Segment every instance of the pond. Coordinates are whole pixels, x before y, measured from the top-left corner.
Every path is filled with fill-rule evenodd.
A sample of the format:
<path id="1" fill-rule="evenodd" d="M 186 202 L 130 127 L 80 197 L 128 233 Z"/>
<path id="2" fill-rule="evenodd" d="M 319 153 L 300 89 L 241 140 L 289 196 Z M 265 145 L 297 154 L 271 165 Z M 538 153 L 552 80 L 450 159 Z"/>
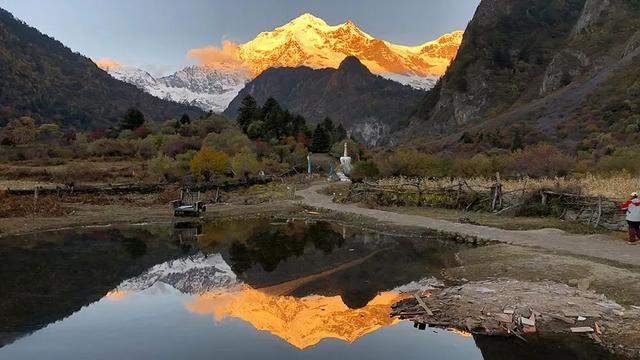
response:
<path id="1" fill-rule="evenodd" d="M 572 340 L 531 338 L 529 342 L 469 336 L 466 332 L 429 328 L 421 330 L 412 324 L 389 317 L 391 304 L 401 299 L 404 291 L 417 290 L 439 277 L 443 269 L 457 266 L 456 253 L 464 249 L 447 241 L 392 236 L 327 222 L 251 220 L 247 221 L 72 230 L 1 239 L 0 249 L 0 359 L 291 359 L 424 359 L 551 359 L 608 358 L 591 344 Z"/>

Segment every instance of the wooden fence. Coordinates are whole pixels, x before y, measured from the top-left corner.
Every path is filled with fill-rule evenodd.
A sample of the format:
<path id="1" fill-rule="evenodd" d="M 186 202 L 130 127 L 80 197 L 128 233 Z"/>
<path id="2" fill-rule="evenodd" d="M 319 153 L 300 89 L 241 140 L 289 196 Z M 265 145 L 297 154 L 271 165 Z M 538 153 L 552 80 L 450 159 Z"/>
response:
<path id="1" fill-rule="evenodd" d="M 596 228 L 621 229 L 625 225 L 624 212 L 619 209 L 620 200 L 603 197 L 563 191 L 562 189 L 528 189 L 525 181 L 520 189 L 505 191 L 498 173 L 495 182 L 489 186 L 470 185 L 464 180 L 445 186 L 436 186 L 429 182 L 423 182 L 418 179 L 390 185 L 366 182 L 352 185 L 343 201 L 373 203 L 382 206 L 399 206 L 436 207 L 458 209 L 466 211 L 485 211 L 500 215 L 522 215 L 554 216 L 563 219 L 583 222 Z"/>

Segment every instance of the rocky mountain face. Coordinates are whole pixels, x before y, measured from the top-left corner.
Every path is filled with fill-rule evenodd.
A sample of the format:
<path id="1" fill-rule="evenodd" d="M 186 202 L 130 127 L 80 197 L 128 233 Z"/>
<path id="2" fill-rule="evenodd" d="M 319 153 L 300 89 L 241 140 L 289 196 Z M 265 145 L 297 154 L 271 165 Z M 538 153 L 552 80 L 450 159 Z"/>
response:
<path id="1" fill-rule="evenodd" d="M 283 107 L 303 116 L 312 123 L 317 123 L 328 117 L 343 125 L 351 134 L 372 146 L 378 145 L 383 137 L 398 127 L 399 122 L 411 114 L 414 105 L 424 96 L 424 92 L 372 74 L 356 57 L 347 57 L 337 69 L 313 69 L 308 67 L 284 68 L 270 68 L 250 82 L 246 86 L 230 104 L 224 114 L 232 117 L 236 116 L 243 98 L 250 94 L 260 105 L 270 97 L 276 99 Z"/>
<path id="2" fill-rule="evenodd" d="M 329 25 L 323 20 L 307 13 L 272 31 L 260 33 L 255 39 L 238 46 L 238 56 L 250 69 L 253 74 L 257 76 L 268 68 L 277 67 L 290 67 L 307 66 L 313 68 L 336 68 L 346 56 L 355 56 L 374 73 L 390 77 L 398 81 L 424 89 L 433 83 L 433 79 L 443 75 L 451 61 L 455 57 L 463 35 L 463 31 L 456 31 L 418 46 L 406 46 L 394 44 L 387 41 L 375 38 L 363 31 L 350 21 L 334 26 Z"/>
<path id="3" fill-rule="evenodd" d="M 217 69 L 209 67 L 192 65 L 168 76 L 155 78 L 146 71 L 134 67 L 116 66 L 103 68 L 112 76 L 117 79 L 134 85 L 150 94 L 159 98 L 194 106 L 206 111 L 222 112 L 249 80 L 247 73 L 240 70 L 224 69 Z"/>
<path id="4" fill-rule="evenodd" d="M 569 148 L 582 146 L 583 139 L 595 133 L 611 133 L 622 144 L 633 140 L 628 131 L 636 135 L 640 118 L 634 118 L 640 109 L 640 66 L 640 5 L 634 0 L 570 0 L 561 2 L 490 0 L 483 0 L 467 29 L 456 59 L 447 73 L 423 100 L 411 120 L 410 127 L 393 137 L 395 142 L 411 139 L 458 146 L 462 134 L 501 133 L 526 135 L 525 141 L 533 143 L 543 141 L 561 144 Z"/>
<path id="5" fill-rule="evenodd" d="M 16 19 L 7 11 L 0 9 L 0 126 L 12 119 L 22 116 L 30 116 L 39 122 L 54 121 L 65 127 L 89 128 L 96 127 L 107 127 L 117 123 L 130 107 L 137 107 L 150 119 L 161 120 L 180 116 L 185 113 L 196 116 L 202 113 L 200 109 L 160 99 L 145 93 L 132 85 L 116 80 L 100 69 L 89 59 L 72 51 L 59 42 L 45 35 Z"/>

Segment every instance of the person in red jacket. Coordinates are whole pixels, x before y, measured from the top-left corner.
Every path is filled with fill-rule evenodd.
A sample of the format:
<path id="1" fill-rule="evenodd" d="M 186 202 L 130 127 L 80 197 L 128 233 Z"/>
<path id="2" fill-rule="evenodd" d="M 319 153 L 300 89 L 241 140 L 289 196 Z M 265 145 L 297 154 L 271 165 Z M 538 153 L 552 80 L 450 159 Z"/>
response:
<path id="1" fill-rule="evenodd" d="M 621 209 L 626 210 L 626 219 L 628 224 L 629 232 L 629 239 L 628 243 L 633 244 L 637 244 L 640 237 L 640 200 L 638 196 L 638 193 L 634 192 L 629 200 L 621 205 Z"/>

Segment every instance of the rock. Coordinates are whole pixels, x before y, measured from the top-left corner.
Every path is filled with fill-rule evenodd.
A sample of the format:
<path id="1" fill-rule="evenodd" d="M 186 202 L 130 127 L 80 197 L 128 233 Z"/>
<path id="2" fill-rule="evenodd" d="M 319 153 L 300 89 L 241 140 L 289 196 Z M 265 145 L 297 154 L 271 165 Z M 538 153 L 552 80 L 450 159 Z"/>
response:
<path id="1" fill-rule="evenodd" d="M 600 18 L 602 13 L 608 8 L 610 7 L 610 0 L 587 0 L 583 8 L 581 15 L 573 29 L 571 34 L 575 35 L 578 34 L 592 24 L 597 22 Z"/>
<path id="2" fill-rule="evenodd" d="M 529 319 L 524 317 L 520 317 L 520 322 L 522 325 L 531 326 L 535 326 L 535 320 Z"/>
<path id="3" fill-rule="evenodd" d="M 472 318 L 467 318 L 465 321 L 465 325 L 468 331 L 473 333 L 474 332 L 481 327 L 481 325 L 480 321 L 477 320 Z"/>
<path id="4" fill-rule="evenodd" d="M 626 45 L 625 52 L 624 50 L 623 57 L 624 57 L 628 56 L 640 47 L 640 31 L 638 31 L 630 38 Z"/>
<path id="5" fill-rule="evenodd" d="M 614 315 L 615 314 L 617 316 L 624 317 L 624 312 L 616 309 L 612 310 L 612 311 Z"/>
<path id="6" fill-rule="evenodd" d="M 480 287 L 476 289 L 477 292 L 483 294 L 495 293 L 495 290 L 484 287 Z"/>
<path id="7" fill-rule="evenodd" d="M 578 316 L 577 319 L 577 321 L 585 321 L 586 319 L 586 318 L 582 316 Z"/>
<path id="8" fill-rule="evenodd" d="M 565 49 L 556 54 L 546 69 L 539 95 L 545 95 L 561 88 L 567 85 L 584 72 L 591 64 L 591 62 L 587 56 L 582 51 Z"/>
<path id="9" fill-rule="evenodd" d="M 623 307 L 615 302 L 613 301 L 604 301 L 600 302 L 595 303 L 600 306 L 605 309 L 605 310 L 610 312 L 613 310 L 623 310 Z"/>
<path id="10" fill-rule="evenodd" d="M 576 312 L 571 310 L 563 310 L 563 315 L 568 318 L 576 318 L 580 315 Z"/>

